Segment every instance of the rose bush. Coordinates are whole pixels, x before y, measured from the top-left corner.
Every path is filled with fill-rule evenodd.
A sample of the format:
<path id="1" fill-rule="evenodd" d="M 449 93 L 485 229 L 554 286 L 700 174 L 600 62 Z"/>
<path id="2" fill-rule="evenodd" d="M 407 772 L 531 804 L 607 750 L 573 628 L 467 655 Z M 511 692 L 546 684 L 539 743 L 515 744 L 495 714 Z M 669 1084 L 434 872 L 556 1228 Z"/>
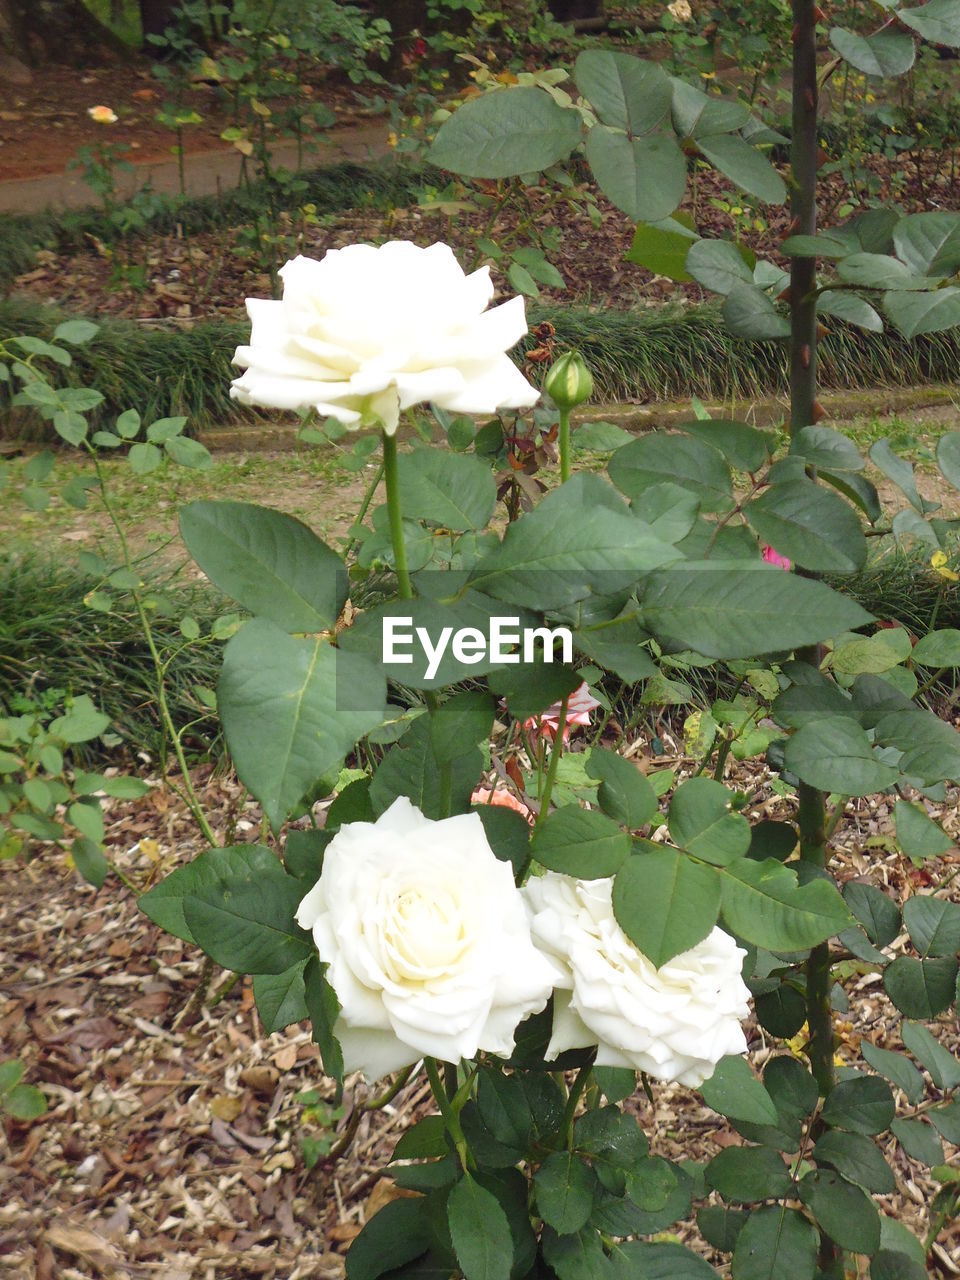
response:
<path id="1" fill-rule="evenodd" d="M 522 892 L 530 910 L 533 941 L 554 963 L 556 967 L 553 1030 L 545 1057 L 551 1061 L 565 1051 L 597 1044 L 597 1065 L 639 1069 L 656 1078 L 696 1087 L 708 1079 L 723 1056 L 746 1053 L 747 1044 L 740 1020 L 749 1016 L 749 992 L 740 975 L 746 954 L 725 931 L 715 927 L 705 939 L 658 968 L 642 954 L 617 923 L 612 907 L 612 878 L 584 881 L 553 872 L 529 879 Z"/>
<path id="2" fill-rule="evenodd" d="M 345 1069 L 376 1079 L 428 1055 L 452 1062 L 475 1056 L 480 1049 L 507 1057 L 513 1051 L 515 1026 L 527 1015 L 544 1008 L 552 988 L 551 966 L 532 944 L 523 904 L 509 864 L 498 860 L 488 844 L 480 818 L 472 813 L 433 822 L 403 797 L 399 797 L 375 823 L 346 823 L 326 848 L 321 877 L 299 905 L 296 921 L 311 932 L 341 1007 L 335 1030 L 343 1051 Z"/>
<path id="3" fill-rule="evenodd" d="M 531 406 L 539 396 L 505 353 L 527 332 L 523 298 L 516 297 L 488 311 L 494 292 L 488 266 L 466 276 L 449 246 L 439 243 L 424 249 L 404 240 L 378 246 L 356 245 L 328 252 L 321 261 L 298 257 L 279 270 L 283 283 L 282 301 L 247 299 L 252 328 L 250 343 L 238 348 L 233 361 L 247 371 L 232 384 L 231 395 L 242 403 L 288 409 L 312 408 L 353 428 L 376 426 L 393 434 L 402 411 L 424 401 L 453 413 L 491 413 L 499 408 Z"/>

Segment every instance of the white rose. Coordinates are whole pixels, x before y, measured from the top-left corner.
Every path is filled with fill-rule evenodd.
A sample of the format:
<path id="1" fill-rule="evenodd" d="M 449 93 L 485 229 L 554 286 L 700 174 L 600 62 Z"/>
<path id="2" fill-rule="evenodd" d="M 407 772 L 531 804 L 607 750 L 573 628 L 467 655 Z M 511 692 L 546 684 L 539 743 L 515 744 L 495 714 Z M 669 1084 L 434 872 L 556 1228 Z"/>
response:
<path id="1" fill-rule="evenodd" d="M 402 410 L 424 401 L 454 413 L 478 414 L 534 404 L 540 395 L 505 354 L 527 331 L 523 299 L 518 296 L 487 312 L 494 291 L 488 266 L 466 276 L 449 246 L 439 243 L 424 249 L 403 240 L 379 246 L 359 245 L 328 251 L 321 261 L 298 257 L 282 267 L 283 300 L 246 300 L 252 326 L 250 345 L 238 347 L 233 361 L 247 371 L 231 385 L 231 395 L 243 403 L 293 410 L 309 406 L 352 427 L 376 425 L 392 435 Z"/>
<path id="2" fill-rule="evenodd" d="M 598 1044 L 597 1065 L 638 1069 L 656 1078 L 696 1087 L 711 1076 L 717 1062 L 726 1055 L 745 1053 L 747 1045 L 740 1021 L 749 1014 L 749 993 L 740 974 L 745 953 L 726 932 L 716 927 L 702 942 L 657 968 L 634 945 L 616 922 L 612 909 L 612 879 L 584 881 L 549 872 L 528 882 L 523 891 L 530 912 L 533 940 L 557 965 L 553 1032 L 546 1056 L 551 1060 L 565 1050 Z"/>
<path id="3" fill-rule="evenodd" d="M 524 905 L 509 864 L 496 859 L 476 813 L 431 821 L 402 796 L 375 822 L 343 825 L 325 850 L 321 878 L 298 907 L 297 921 L 310 931 L 342 1008 L 334 1029 L 343 1049 L 345 1069 L 375 1079 L 428 1056 L 455 1062 L 484 1050 L 507 1057 L 513 1050 L 515 1028 L 524 1017 L 545 1007 L 553 985 L 552 965 L 533 946 Z"/>

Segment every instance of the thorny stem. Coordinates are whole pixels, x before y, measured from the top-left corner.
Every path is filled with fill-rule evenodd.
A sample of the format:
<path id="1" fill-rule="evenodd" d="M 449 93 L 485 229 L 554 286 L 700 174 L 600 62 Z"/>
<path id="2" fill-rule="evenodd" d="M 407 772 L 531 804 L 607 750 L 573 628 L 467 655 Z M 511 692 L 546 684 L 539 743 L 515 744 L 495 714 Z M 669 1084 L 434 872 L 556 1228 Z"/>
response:
<path id="1" fill-rule="evenodd" d="M 579 1070 L 569 1091 L 561 1125 L 561 1131 L 565 1136 L 568 1151 L 573 1149 L 573 1131 L 577 1107 L 584 1090 L 590 1082 L 593 1066 L 593 1059 L 588 1063 L 584 1064 Z"/>

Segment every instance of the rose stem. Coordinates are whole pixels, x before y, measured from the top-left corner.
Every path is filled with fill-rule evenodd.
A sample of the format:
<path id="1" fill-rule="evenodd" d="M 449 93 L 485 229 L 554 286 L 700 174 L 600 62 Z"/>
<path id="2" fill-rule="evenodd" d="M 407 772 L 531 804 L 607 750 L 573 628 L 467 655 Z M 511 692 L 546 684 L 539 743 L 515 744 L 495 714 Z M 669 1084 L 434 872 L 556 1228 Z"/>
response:
<path id="1" fill-rule="evenodd" d="M 558 439 L 559 449 L 561 483 L 566 482 L 570 477 L 571 472 L 570 461 L 570 408 L 560 408 L 559 413 L 559 435 Z"/>
<path id="2" fill-rule="evenodd" d="M 541 806 L 537 819 L 536 828 L 542 823 L 548 813 L 550 799 L 562 751 L 563 735 L 566 722 L 569 694 L 561 700 L 560 712 L 542 792 L 538 798 Z"/>
<path id="3" fill-rule="evenodd" d="M 385 479 L 390 530 L 398 582 L 399 595 L 403 599 L 412 599 L 414 594 L 407 566 L 399 493 L 399 484 L 397 464 L 397 443 L 395 434 L 389 436 L 384 430 L 382 434 L 383 458 L 383 469 Z"/>
<path id="4" fill-rule="evenodd" d="M 456 1149 L 463 1171 L 467 1172 L 472 1162 L 459 1119 L 447 1096 L 436 1059 L 429 1057 L 424 1057 L 424 1065 L 437 1106 Z"/>
<path id="5" fill-rule="evenodd" d="M 567 1099 L 562 1122 L 562 1132 L 566 1135 L 567 1147 L 572 1151 L 573 1145 L 573 1129 L 577 1106 L 581 1096 L 590 1079 L 593 1067 L 593 1058 L 591 1061 L 581 1066 L 570 1088 Z"/>

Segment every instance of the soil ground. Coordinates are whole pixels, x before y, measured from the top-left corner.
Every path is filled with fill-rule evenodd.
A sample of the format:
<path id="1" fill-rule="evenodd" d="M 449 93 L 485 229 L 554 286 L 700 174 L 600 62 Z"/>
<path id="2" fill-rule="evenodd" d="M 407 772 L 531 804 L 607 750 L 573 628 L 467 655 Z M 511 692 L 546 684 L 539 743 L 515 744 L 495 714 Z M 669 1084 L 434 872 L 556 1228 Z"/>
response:
<path id="1" fill-rule="evenodd" d="M 193 1020 L 183 1014 L 202 972 L 197 951 L 155 928 L 136 908 L 135 893 L 111 877 L 99 892 L 84 884 L 54 851 L 25 867 L 0 863 L 0 1040 L 5 1054 L 23 1057 L 30 1081 L 42 1086 L 51 1104 L 46 1116 L 29 1126 L 5 1121 L 6 1150 L 0 1168 L 0 1274 L 21 1280 L 136 1280 L 153 1276 L 168 1280 L 333 1280 L 343 1275 L 343 1253 L 364 1221 L 397 1192 L 382 1171 L 400 1131 L 429 1106 L 426 1081 L 418 1074 L 384 1113 L 366 1117 L 344 1158 L 307 1169 L 303 1150 L 347 1122 L 332 1111 L 332 1090 L 321 1074 L 307 1024 L 265 1037 L 246 980 Z M 203 844 L 179 801 L 158 786 L 132 805 L 108 801 L 108 851 L 138 892 L 199 852 Z M 892 824 L 886 797 L 851 802 L 834 839 L 834 867 L 843 879 L 866 874 L 899 897 L 960 874 L 957 850 L 918 870 L 885 846 Z M 742 1140 L 684 1087 L 654 1084 L 652 1105 L 640 1092 L 632 1101 L 658 1155 L 702 1160 Z M 899 1049 L 898 1020 L 874 974 L 851 974 L 844 982 L 851 1008 L 836 1020 L 840 1062 L 854 1064 L 861 1040 Z M 233 779 L 200 773 L 195 778 L 216 835 L 226 842 L 258 840 L 261 813 Z M 926 1204 L 936 1188 L 888 1135 L 880 1141 L 896 1172 L 897 1191 L 881 1200 L 882 1209 L 923 1237 Z M 792 803 L 771 791 L 766 773 L 737 764 L 730 780 L 750 794 L 750 818 L 787 816 Z M 931 1258 L 931 1275 L 946 1279 L 960 1269 L 960 1222 L 942 1232 Z M 960 837 L 960 794 L 953 790 L 934 811 L 955 838 Z M 678 1225 L 676 1235 L 716 1262 L 692 1220 Z M 761 1031 L 748 1026 L 752 1062 L 760 1068 L 771 1052 Z M 691 768 L 661 727 L 668 755 L 656 757 L 655 767 Z M 352 1079 L 344 1096 L 345 1113 L 366 1095 L 366 1086 Z M 939 1038 L 954 1051 L 960 1046 L 956 1026 L 941 1019 Z M 654 762 L 643 737 L 634 746 L 643 768 Z M 320 1095 L 310 1106 L 299 1096 L 308 1089 Z"/>

